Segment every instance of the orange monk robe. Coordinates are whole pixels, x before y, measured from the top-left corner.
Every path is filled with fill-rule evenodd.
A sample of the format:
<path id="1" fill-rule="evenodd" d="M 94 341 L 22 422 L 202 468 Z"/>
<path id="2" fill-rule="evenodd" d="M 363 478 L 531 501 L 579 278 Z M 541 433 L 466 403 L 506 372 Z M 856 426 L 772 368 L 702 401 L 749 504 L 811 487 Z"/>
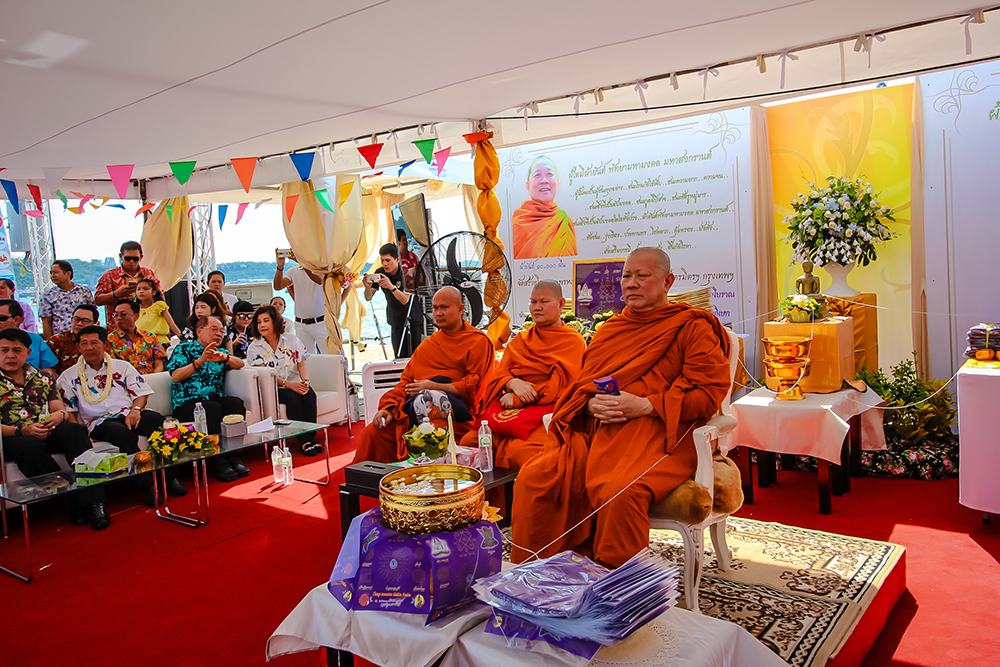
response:
<path id="1" fill-rule="evenodd" d="M 561 323 L 544 327 L 534 326 L 522 331 L 509 342 L 487 391 L 484 406 L 488 406 L 503 396 L 507 384 L 513 377 L 533 384 L 538 396 L 534 405 L 553 405 L 576 379 L 580 371 L 586 344 L 578 332 Z M 540 450 L 547 436 L 544 426 L 539 424 L 525 439 L 494 433 L 495 466 L 518 469 Z M 461 445 L 471 447 L 477 447 L 477 434 L 474 430 L 463 437 Z M 515 407 L 522 407 L 520 401 L 514 396 Z"/>
<path id="2" fill-rule="evenodd" d="M 564 211 L 554 204 L 544 204 L 529 198 L 512 215 L 512 233 L 515 259 L 546 257 L 571 256 L 577 255 L 577 241 L 574 223 Z"/>
<path id="3" fill-rule="evenodd" d="M 558 403 L 544 449 L 520 470 L 514 489 L 512 524 L 515 562 L 521 562 L 537 551 L 542 558 L 575 547 L 584 551 L 591 538 L 595 560 L 611 566 L 619 566 L 649 544 L 649 508 L 692 475 L 697 465 L 692 432 L 715 414 L 729 388 L 729 339 L 714 314 L 682 304 L 672 304 L 639 314 L 628 307 L 599 328 L 586 352 L 580 377 Z M 621 390 L 648 398 L 653 403 L 654 413 L 618 424 L 602 424 L 586 414 L 586 405 L 595 392 L 594 379 L 614 376 Z M 594 517 L 587 518 L 595 508 L 602 508 Z"/>
<path id="4" fill-rule="evenodd" d="M 417 380 L 427 380 L 441 376 L 449 378 L 473 416 L 473 422 L 454 422 L 457 439 L 478 423 L 477 419 L 485 406 L 484 397 L 495 363 L 493 345 L 486 335 L 463 320 L 463 328 L 454 334 L 439 330 L 421 342 L 408 362 L 398 384 L 381 397 L 379 408 L 391 411 L 394 420 L 384 428 L 368 423 L 360 437 L 360 442 L 353 462 L 374 461 L 389 463 L 406 459 L 408 455 L 402 435 L 411 428 L 403 406 L 408 397 L 405 390 L 406 385 Z M 446 420 L 433 420 L 437 426 L 446 427 Z"/>

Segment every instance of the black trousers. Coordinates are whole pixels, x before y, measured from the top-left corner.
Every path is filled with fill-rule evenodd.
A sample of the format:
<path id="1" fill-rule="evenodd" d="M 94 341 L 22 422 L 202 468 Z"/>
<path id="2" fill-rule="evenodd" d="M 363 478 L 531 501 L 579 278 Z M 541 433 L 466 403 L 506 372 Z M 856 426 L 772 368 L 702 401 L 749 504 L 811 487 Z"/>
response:
<path id="1" fill-rule="evenodd" d="M 209 434 L 220 434 L 222 419 L 226 415 L 238 414 L 242 416 L 246 416 L 246 410 L 242 400 L 238 397 L 232 396 L 220 396 L 206 401 L 192 400 L 174 408 L 172 417 L 183 422 L 192 422 L 195 408 L 199 401 L 205 409 L 208 429 Z"/>
<path id="2" fill-rule="evenodd" d="M 407 328 L 405 320 L 398 325 L 394 324 L 390 324 L 393 353 L 396 358 L 408 358 L 412 356 L 413 352 L 422 339 L 422 310 L 418 310 L 419 303 L 414 303 L 413 308 L 416 313 L 415 315 L 411 313 L 410 326 Z M 404 327 L 406 331 L 405 341 L 404 339 Z M 402 342 L 402 349 L 399 347 Z"/>
<path id="3" fill-rule="evenodd" d="M 16 463 L 22 474 L 29 478 L 61 471 L 60 467 L 52 457 L 52 453 L 62 453 L 70 465 L 75 458 L 93 446 L 86 428 L 82 425 L 64 421 L 54 428 L 45 439 L 28 436 L 11 436 L 3 438 L 3 450 L 6 461 Z M 81 488 L 75 495 L 76 505 L 83 506 L 98 502 L 106 502 L 106 495 L 102 485 Z"/>
<path id="4" fill-rule="evenodd" d="M 290 389 L 284 388 L 278 388 L 279 402 L 286 406 L 286 414 L 289 419 L 316 423 L 317 415 L 317 397 L 314 390 L 310 387 L 306 394 L 300 394 Z M 299 436 L 299 442 L 315 442 L 315 433 Z"/>
<path id="5" fill-rule="evenodd" d="M 91 431 L 90 438 L 95 441 L 105 441 L 117 447 L 121 453 L 134 454 L 140 450 L 138 440 L 140 436 L 148 438 L 153 432 L 162 427 L 165 418 L 157 412 L 149 410 L 142 410 L 139 422 L 134 430 L 127 427 L 124 415 L 104 420 Z M 152 484 L 152 473 L 143 473 L 135 477 L 135 484 L 141 488 L 145 488 Z M 174 478 L 177 474 L 176 468 L 171 468 L 167 470 L 167 477 Z"/>

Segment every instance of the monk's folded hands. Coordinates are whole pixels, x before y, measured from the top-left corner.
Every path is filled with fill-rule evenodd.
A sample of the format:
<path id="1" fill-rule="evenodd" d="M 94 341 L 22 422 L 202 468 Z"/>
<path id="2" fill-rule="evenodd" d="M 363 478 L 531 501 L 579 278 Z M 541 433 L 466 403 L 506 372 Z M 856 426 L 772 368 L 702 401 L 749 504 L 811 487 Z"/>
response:
<path id="1" fill-rule="evenodd" d="M 597 394 L 587 402 L 588 412 L 603 423 L 622 423 L 632 419 L 653 413 L 653 405 L 647 398 L 626 392 L 621 392 L 620 395 L 613 395 Z"/>

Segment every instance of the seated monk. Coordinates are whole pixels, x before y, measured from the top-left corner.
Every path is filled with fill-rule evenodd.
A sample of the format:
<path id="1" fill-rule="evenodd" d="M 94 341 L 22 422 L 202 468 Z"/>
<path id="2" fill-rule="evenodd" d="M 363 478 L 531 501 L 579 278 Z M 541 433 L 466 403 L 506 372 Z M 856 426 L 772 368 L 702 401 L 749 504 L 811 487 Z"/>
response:
<path id="1" fill-rule="evenodd" d="M 668 291 L 674 281 L 667 254 L 655 248 L 639 248 L 628 255 L 620 281 L 626 308 L 599 328 L 585 354 L 579 378 L 557 403 L 547 440 L 541 452 L 521 469 L 514 488 L 512 520 L 513 562 L 521 562 L 536 554 L 542 558 L 572 548 L 609 567 L 618 567 L 649 544 L 649 508 L 693 475 L 697 464 L 692 432 L 716 414 L 730 386 L 729 339 L 716 317 L 708 311 L 668 302 Z M 611 376 L 616 380 L 621 395 L 597 395 L 594 381 Z"/>
<path id="2" fill-rule="evenodd" d="M 486 393 L 485 402 L 487 406 L 499 401 L 501 409 L 510 410 L 533 405 L 549 406 L 549 413 L 556 401 L 575 381 L 579 374 L 586 345 L 581 334 L 562 323 L 561 314 L 565 304 L 560 283 L 544 279 L 535 285 L 530 298 L 530 312 L 534 325 L 522 331 L 509 342 Z M 525 438 L 502 434 L 503 425 L 491 421 L 494 437 L 495 464 L 500 467 L 519 469 L 541 449 L 548 435 L 541 421 L 542 413 L 537 415 L 537 424 Z M 468 447 L 477 447 L 477 434 L 474 430 L 463 437 L 461 444 Z M 512 412 L 502 416 L 513 416 Z"/>
<path id="3" fill-rule="evenodd" d="M 525 188 L 529 197 L 512 215 L 512 227 L 513 251 L 515 259 L 565 256 L 577 256 L 577 241 L 574 223 L 567 213 L 556 204 L 555 200 L 560 182 L 554 161 L 541 155 L 530 164 Z"/>
<path id="4" fill-rule="evenodd" d="M 461 294 L 456 288 L 448 286 L 440 289 L 433 297 L 433 317 L 438 330 L 419 345 L 408 362 L 397 385 L 382 396 L 372 422 L 365 427 L 353 462 L 375 461 L 389 463 L 407 459 L 407 448 L 402 436 L 413 426 L 411 414 L 415 410 L 414 399 L 425 390 L 448 392 L 454 411 L 455 437 L 459 438 L 471 429 L 478 427 L 478 419 L 483 409 L 483 398 L 495 364 L 493 346 L 488 337 L 463 319 L 464 306 Z M 431 420 L 436 426 L 446 427 L 447 421 L 432 413 Z M 470 420 L 457 421 L 462 414 L 463 405 Z"/>

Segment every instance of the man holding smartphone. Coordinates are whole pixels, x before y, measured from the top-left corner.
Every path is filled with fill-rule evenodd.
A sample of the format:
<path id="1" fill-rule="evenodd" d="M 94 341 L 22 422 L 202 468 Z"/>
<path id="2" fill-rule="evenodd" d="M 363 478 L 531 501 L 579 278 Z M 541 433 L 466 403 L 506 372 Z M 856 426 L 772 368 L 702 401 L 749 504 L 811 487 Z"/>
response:
<path id="1" fill-rule="evenodd" d="M 114 321 L 112 317 L 114 306 L 119 299 L 134 298 L 136 285 L 140 279 L 149 279 L 154 281 L 157 288 L 161 289 L 155 273 L 150 269 L 140 266 L 143 254 L 141 245 L 135 241 L 128 241 L 122 244 L 119 254 L 121 265 L 104 273 L 99 280 L 95 292 L 94 303 L 99 306 L 105 306 L 105 322 L 109 325 Z"/>
<path id="2" fill-rule="evenodd" d="M 422 338 L 421 316 L 423 311 L 419 299 L 415 294 L 404 291 L 404 274 L 399 258 L 397 245 L 389 243 L 379 248 L 381 267 L 371 274 L 366 275 L 364 280 L 366 300 L 371 301 L 378 289 L 383 290 L 387 303 L 386 318 L 390 326 L 393 351 L 396 358 L 410 358 Z M 409 326 L 406 325 L 409 312 Z M 404 339 L 404 328 L 407 334 Z"/>

